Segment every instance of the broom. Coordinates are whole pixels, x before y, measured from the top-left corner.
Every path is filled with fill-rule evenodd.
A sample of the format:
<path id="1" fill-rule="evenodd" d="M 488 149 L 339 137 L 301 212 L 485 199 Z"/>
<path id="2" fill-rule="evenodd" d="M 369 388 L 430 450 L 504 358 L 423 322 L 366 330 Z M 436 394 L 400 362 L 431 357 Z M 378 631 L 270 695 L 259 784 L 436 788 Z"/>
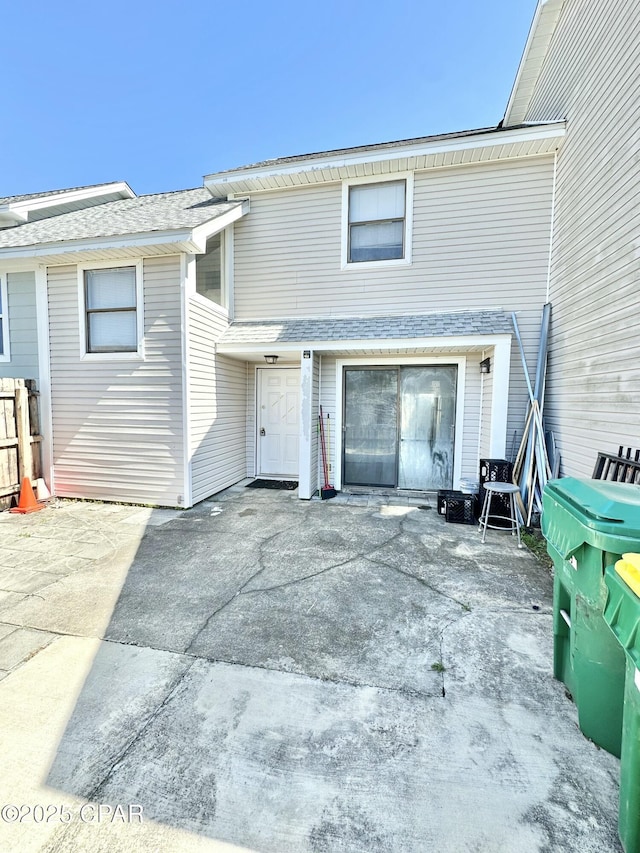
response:
<path id="1" fill-rule="evenodd" d="M 321 497 L 323 500 L 333 498 L 337 493 L 329 481 L 329 469 L 327 455 L 327 446 L 325 436 L 322 406 L 320 406 L 319 422 L 320 434 L 320 439 L 324 478 L 324 484 L 320 491 Z"/>

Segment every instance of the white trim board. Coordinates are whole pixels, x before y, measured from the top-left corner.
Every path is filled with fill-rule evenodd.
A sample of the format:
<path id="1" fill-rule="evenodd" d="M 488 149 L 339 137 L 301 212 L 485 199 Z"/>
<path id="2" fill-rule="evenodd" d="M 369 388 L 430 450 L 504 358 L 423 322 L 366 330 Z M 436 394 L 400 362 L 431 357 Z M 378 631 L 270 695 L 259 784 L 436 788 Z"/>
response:
<path id="1" fill-rule="evenodd" d="M 341 238 L 341 270 L 357 270 L 377 269 L 389 267 L 410 266 L 412 262 L 413 216 L 414 184 L 414 172 L 397 172 L 391 175 L 374 176 L 346 179 L 342 180 Z M 404 258 L 386 260 L 357 262 L 350 262 L 348 258 L 349 236 L 349 189 L 353 186 L 405 181 L 404 249 Z"/>
<path id="2" fill-rule="evenodd" d="M 119 194 L 124 199 L 136 198 L 136 194 L 126 182 L 114 182 L 114 183 L 92 186 L 79 189 L 62 190 L 58 192 L 40 195 L 34 195 L 28 199 L 20 199 L 0 205 L 0 220 L 5 219 L 13 221 L 17 224 L 26 222 L 31 211 L 43 209 L 101 197 L 101 196 Z"/>
<path id="3" fill-rule="evenodd" d="M 93 262 L 77 265 L 78 293 L 78 310 L 80 357 L 80 361 L 137 361 L 144 360 L 144 267 L 142 259 L 132 260 Z M 87 352 L 87 340 L 84 272 L 94 270 L 116 268 L 120 267 L 134 267 L 136 284 L 136 326 L 137 346 L 136 351 Z"/>
<path id="4" fill-rule="evenodd" d="M 283 162 L 239 169 L 227 172 L 215 173 L 205 176 L 204 183 L 213 193 L 215 188 L 240 182 L 326 170 L 335 170 L 357 165 L 398 160 L 409 157 L 425 156 L 458 151 L 478 150 L 501 145 L 524 143 L 564 136 L 564 122 L 550 122 L 536 126 L 501 129 L 487 129 L 479 132 L 447 139 L 422 140 L 418 142 L 391 144 L 387 147 L 360 148 L 353 151 L 332 152 L 298 158 L 292 163 Z"/>
<path id="5" fill-rule="evenodd" d="M 419 348 L 427 350 L 435 348 L 447 347 L 458 350 L 473 347 L 480 351 L 484 348 L 491 347 L 502 341 L 511 341 L 511 333 L 501 333 L 489 335 L 452 335 L 441 337 L 382 339 L 369 338 L 365 339 L 319 340 L 285 343 L 275 342 L 249 343 L 218 343 L 217 351 L 226 355 L 243 354 L 263 354 L 267 350 L 275 354 L 286 353 L 298 353 L 307 349 L 326 352 L 345 350 L 397 350 Z"/>
<path id="6" fill-rule="evenodd" d="M 53 440 L 53 425 L 50 364 L 50 348 L 47 271 L 45 266 L 39 266 L 35 271 L 36 311 L 37 335 L 39 374 L 38 380 L 40 396 L 40 409 L 41 431 L 43 438 L 41 446 L 42 458 L 42 473 L 50 493 L 55 495 L 55 478 Z"/>
<path id="7" fill-rule="evenodd" d="M 0 273 L 0 304 L 2 311 L 0 318 L 0 326 L 2 333 L 3 348 L 0 352 L 0 362 L 4 363 L 10 361 L 10 354 L 11 348 L 10 339 L 9 316 L 8 291 L 8 273 Z"/>
<path id="8" fill-rule="evenodd" d="M 195 258 L 182 254 L 180 258 L 180 287 L 181 325 L 182 329 L 181 340 L 182 369 L 181 373 L 182 389 L 182 418 L 183 470 L 184 486 L 181 504 L 186 507 L 191 507 L 193 503 L 193 484 L 191 438 L 191 368 L 190 359 L 191 349 L 189 317 L 190 308 L 189 303 L 191 288 L 195 288 Z"/>

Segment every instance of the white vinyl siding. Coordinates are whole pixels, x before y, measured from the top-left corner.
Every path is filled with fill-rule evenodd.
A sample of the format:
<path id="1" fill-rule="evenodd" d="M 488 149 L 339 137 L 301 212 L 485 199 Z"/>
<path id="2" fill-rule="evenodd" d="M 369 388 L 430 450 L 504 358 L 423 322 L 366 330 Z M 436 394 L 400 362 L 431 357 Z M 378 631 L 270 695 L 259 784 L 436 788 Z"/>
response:
<path id="1" fill-rule="evenodd" d="M 491 458 L 491 416 L 493 393 L 493 373 L 481 375 L 481 401 L 480 424 L 480 438 L 478 460 L 482 458 Z M 507 435 L 507 451 L 509 452 L 513 433 Z M 476 470 L 475 474 L 476 478 L 478 473 Z"/>
<path id="2" fill-rule="evenodd" d="M 51 342 L 51 385 L 56 493 L 61 496 L 78 497 L 169 506 L 184 504 L 184 444 L 183 440 L 180 275 L 179 256 L 144 260 L 143 266 L 145 360 L 89 361 L 80 359 L 80 331 L 82 319 L 78 310 L 78 274 L 75 266 L 48 267 L 48 293 Z"/>
<path id="3" fill-rule="evenodd" d="M 547 275 L 553 170 L 553 157 L 544 157 L 505 163 L 435 170 L 414 176 L 413 265 L 360 269 L 358 263 L 341 270 L 341 183 L 252 195 L 250 215 L 235 224 L 235 320 L 263 319 L 289 317 L 358 316 L 391 313 L 408 313 L 541 306 L 544 301 Z"/>
<path id="4" fill-rule="evenodd" d="M 516 312 L 531 373 L 535 370 L 542 306 L 546 300 L 553 182 L 553 158 L 548 156 L 508 162 L 416 172 L 413 193 L 413 254 L 411 266 L 358 269 L 358 263 L 341 270 L 342 183 L 252 195 L 250 215 L 235 224 L 235 316 L 236 320 L 425 313 L 499 309 Z M 514 432 L 519 443 L 528 400 L 518 347 L 512 346 L 507 448 L 511 447 Z"/>
<path id="5" fill-rule="evenodd" d="M 0 360 L 0 377 L 21 378 L 39 380 L 38 339 L 36 304 L 35 274 L 30 271 L 10 273 L 3 277 L 6 281 L 6 290 L 7 302 L 2 306 L 8 321 L 6 328 L 8 332 L 5 351 L 10 353 L 10 360 L 6 361 Z"/>
<path id="6" fill-rule="evenodd" d="M 320 382 L 319 405 L 322 405 L 325 422 L 328 414 L 333 427 L 337 422 L 338 408 L 342 406 L 342 401 L 337 399 L 336 376 L 336 359 L 331 356 L 322 357 L 320 373 Z M 330 442 L 328 450 L 328 462 L 330 479 L 334 485 L 337 480 L 337 473 L 340 469 L 341 461 L 338 457 L 335 428 L 330 436 Z M 318 482 L 318 487 L 324 485 L 324 475 L 321 450 L 319 446 L 316 456 L 316 467 Z"/>
<path id="7" fill-rule="evenodd" d="M 562 474 L 590 477 L 598 451 L 617 452 L 618 445 L 639 447 L 640 389 L 640 342 L 637 319 L 640 313 L 640 256 L 638 251 L 640 228 L 640 171 L 638 167 L 640 80 L 638 61 L 640 46 L 640 6 L 633 0 L 606 0 L 596 3 L 566 1 L 526 118 L 531 121 L 567 117 L 567 135 L 558 155 L 555 218 L 550 300 L 553 305 L 545 414 L 548 428 L 554 431 L 563 458 Z"/>
<path id="8" fill-rule="evenodd" d="M 205 304 L 198 297 L 189 299 L 190 448 L 192 476 L 192 496 L 194 504 L 246 477 L 246 408 L 247 372 L 245 362 L 215 354 L 215 343 L 228 324 L 216 309 Z"/>
<path id="9" fill-rule="evenodd" d="M 9 360 L 10 355 L 9 336 L 8 305 L 7 284 L 5 275 L 0 274 L 0 362 Z"/>

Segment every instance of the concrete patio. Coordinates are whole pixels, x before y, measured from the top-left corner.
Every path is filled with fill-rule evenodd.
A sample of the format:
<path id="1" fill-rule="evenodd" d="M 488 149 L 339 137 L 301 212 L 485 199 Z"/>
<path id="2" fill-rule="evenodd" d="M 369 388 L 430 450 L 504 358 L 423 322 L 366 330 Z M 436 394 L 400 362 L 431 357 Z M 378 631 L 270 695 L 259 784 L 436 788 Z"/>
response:
<path id="1" fill-rule="evenodd" d="M 288 492 L 249 490 L 239 485 L 187 512 L 61 501 L 32 516 L 0 515 L 0 728 L 2 735 L 0 849 L 4 851 L 208 851 L 414 853 L 475 851 L 604 853 L 621 850 L 616 834 L 619 762 L 581 736 L 574 706 L 552 674 L 552 581 L 546 569 L 508 535 L 491 532 L 484 547 L 474 527 L 447 524 L 422 499 L 356 496 L 304 503 Z"/>

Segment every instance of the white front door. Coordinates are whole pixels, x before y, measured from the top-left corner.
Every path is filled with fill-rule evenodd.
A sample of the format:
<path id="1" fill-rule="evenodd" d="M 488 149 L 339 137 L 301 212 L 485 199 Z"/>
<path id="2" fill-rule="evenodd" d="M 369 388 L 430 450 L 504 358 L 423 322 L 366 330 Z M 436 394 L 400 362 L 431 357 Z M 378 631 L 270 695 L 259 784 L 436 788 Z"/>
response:
<path id="1" fill-rule="evenodd" d="M 299 414 L 300 372 L 299 368 L 258 368 L 257 455 L 258 476 L 293 478 L 298 477 L 299 439 Z"/>

